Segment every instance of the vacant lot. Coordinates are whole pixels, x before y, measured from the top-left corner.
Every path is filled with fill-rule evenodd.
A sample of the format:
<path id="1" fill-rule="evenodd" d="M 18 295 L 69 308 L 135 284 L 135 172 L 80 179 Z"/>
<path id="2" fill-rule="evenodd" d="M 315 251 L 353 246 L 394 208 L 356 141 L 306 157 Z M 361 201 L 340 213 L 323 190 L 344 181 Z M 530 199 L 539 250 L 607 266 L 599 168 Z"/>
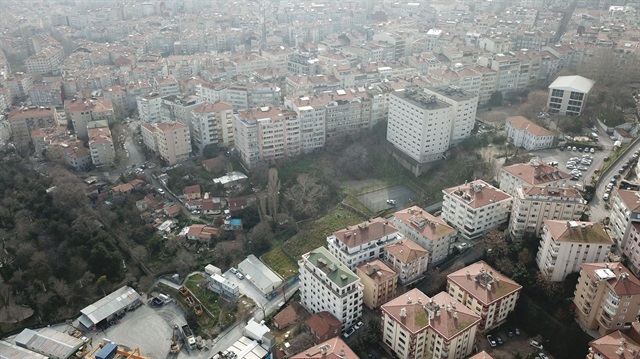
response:
<path id="1" fill-rule="evenodd" d="M 378 212 L 384 210 L 393 208 L 398 210 L 403 209 L 415 198 L 415 193 L 407 187 L 403 185 L 394 186 L 374 191 L 362 194 L 358 196 L 358 200 L 370 210 L 374 212 Z M 394 205 L 387 204 L 387 200 L 393 200 L 397 203 Z"/>
<path id="2" fill-rule="evenodd" d="M 281 246 L 277 246 L 265 254 L 261 258 L 269 267 L 280 275 L 286 280 L 294 277 L 298 272 L 298 266 L 296 262 L 288 256 L 286 254 L 283 250 Z"/>

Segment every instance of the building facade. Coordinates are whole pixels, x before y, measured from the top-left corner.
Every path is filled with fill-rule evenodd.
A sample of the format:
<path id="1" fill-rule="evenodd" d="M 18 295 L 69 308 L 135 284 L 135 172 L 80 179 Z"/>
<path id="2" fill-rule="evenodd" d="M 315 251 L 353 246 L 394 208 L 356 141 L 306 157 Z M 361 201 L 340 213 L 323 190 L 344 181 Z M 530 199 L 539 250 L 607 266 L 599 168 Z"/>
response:
<path id="1" fill-rule="evenodd" d="M 355 271 L 356 274 L 360 279 L 363 286 L 363 302 L 369 309 L 374 309 L 394 298 L 396 294 L 398 278 L 398 274 L 379 259 L 374 259 L 358 266 Z"/>
<path id="2" fill-rule="evenodd" d="M 433 264 L 439 263 L 447 259 L 450 252 L 451 243 L 456 240 L 458 232 L 442 220 L 434 216 L 417 206 L 414 206 L 401 211 L 395 212 L 391 220 L 394 225 L 405 237 L 410 239 L 428 251 L 428 263 Z"/>
<path id="3" fill-rule="evenodd" d="M 640 309 L 640 280 L 629 271 L 625 266 L 618 262 L 608 263 L 589 263 L 580 264 L 581 269 L 573 301 L 576 307 L 577 320 L 587 329 L 598 331 L 602 335 L 606 335 L 616 331 L 630 329 L 633 322 L 637 322 L 637 316 Z"/>
<path id="4" fill-rule="evenodd" d="M 320 247 L 303 255 L 298 262 L 300 275 L 301 303 L 312 313 L 327 311 L 336 317 L 342 324 L 342 329 L 345 330 L 356 324 L 362 314 L 363 294 L 363 286 L 359 277 L 343 264 L 324 247 Z"/>
<path id="5" fill-rule="evenodd" d="M 383 218 L 378 217 L 353 226 L 334 232 L 331 236 L 327 237 L 328 251 L 341 261 L 344 265 L 353 271 L 358 266 L 363 263 L 382 256 L 384 247 L 391 244 L 401 241 L 404 237 L 393 225 Z"/>
<path id="6" fill-rule="evenodd" d="M 611 249 L 613 242 L 601 224 L 590 222 L 547 220 L 543 223 L 542 237 L 536 258 L 536 262 L 541 273 L 548 276 L 551 281 L 562 281 L 570 273 L 579 272 L 581 263 L 596 263 L 606 261 Z"/>
<path id="7" fill-rule="evenodd" d="M 533 234 L 538 237 L 541 231 L 544 220 L 559 220 L 572 221 L 579 220 L 586 209 L 587 203 L 577 189 L 571 187 L 567 188 L 546 186 L 523 186 L 515 191 L 514 199 L 511 216 L 509 224 L 509 231 L 512 238 L 517 239 L 521 239 L 527 234 Z"/>
<path id="8" fill-rule="evenodd" d="M 512 205 L 512 196 L 500 190 L 481 180 L 477 180 L 472 182 L 443 190 L 444 198 L 443 196 L 442 219 L 458 230 L 458 233 L 466 239 L 474 239 L 479 237 L 488 231 L 507 221 Z"/>
<path id="9" fill-rule="evenodd" d="M 549 91 L 547 107 L 549 113 L 553 113 L 570 116 L 576 116 L 581 114 L 584 108 L 589 93 L 595 82 L 581 76 L 559 76 L 549 87 Z"/>
<path id="10" fill-rule="evenodd" d="M 440 358 L 461 359 L 466 357 L 472 353 L 474 343 L 480 318 L 469 309 L 459 304 L 456 300 L 446 293 L 442 292 L 430 298 L 417 289 L 413 289 L 388 302 L 381 307 L 382 315 L 382 340 L 394 353 L 399 359 Z"/>
<path id="11" fill-rule="evenodd" d="M 481 318 L 478 329 L 481 332 L 490 330 L 504 323 L 510 313 L 514 311 L 522 286 L 488 265 L 483 261 L 479 261 L 448 275 L 447 280 L 447 291 L 449 295 L 457 300 Z"/>
<path id="12" fill-rule="evenodd" d="M 225 102 L 217 102 L 215 103 L 202 103 L 193 109 L 190 123 L 191 137 L 194 147 L 201 153 L 207 145 L 229 146 L 233 146 L 234 142 L 233 125 L 233 107 L 229 104 Z"/>
<path id="13" fill-rule="evenodd" d="M 521 116 L 515 116 L 507 118 L 506 122 L 507 138 L 515 147 L 521 147 L 527 150 L 532 151 L 552 147 L 554 143 L 554 135 L 548 130 L 532 122 L 525 117 Z"/>
<path id="14" fill-rule="evenodd" d="M 49 128 L 57 126 L 58 124 L 55 108 L 41 108 L 34 106 L 26 108 L 25 107 L 13 109 L 10 113 L 7 118 L 15 144 L 18 148 L 27 149 L 31 142 L 31 134 L 33 130 L 41 128 Z"/>
<path id="15" fill-rule="evenodd" d="M 410 239 L 406 238 L 401 241 L 389 245 L 384 248 L 384 261 L 394 270 L 398 273 L 398 280 L 400 284 L 408 284 L 423 277 L 428 268 L 429 262 L 429 251 L 428 251 Z"/>
<path id="16" fill-rule="evenodd" d="M 191 140 L 188 126 L 180 122 L 168 123 L 162 122 L 161 123 L 145 124 L 141 125 L 141 130 L 143 141 L 146 147 L 155 152 L 157 152 L 161 159 L 171 165 L 187 160 L 191 151 Z"/>

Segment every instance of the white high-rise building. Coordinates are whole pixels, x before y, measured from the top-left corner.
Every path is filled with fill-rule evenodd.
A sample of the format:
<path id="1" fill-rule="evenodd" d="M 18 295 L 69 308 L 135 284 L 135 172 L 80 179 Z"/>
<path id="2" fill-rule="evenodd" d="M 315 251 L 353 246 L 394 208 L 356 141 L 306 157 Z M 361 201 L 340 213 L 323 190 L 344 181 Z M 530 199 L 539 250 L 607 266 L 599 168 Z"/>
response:
<path id="1" fill-rule="evenodd" d="M 548 276 L 551 281 L 562 281 L 569 274 L 579 271 L 581 263 L 596 263 L 605 262 L 614 242 L 600 223 L 574 221 L 546 220 L 543 225 L 542 236 L 536 259 L 539 270 L 544 274 Z"/>
<path id="2" fill-rule="evenodd" d="M 470 136 L 475 123 L 478 101 L 478 95 L 463 90 L 458 88 L 448 87 L 437 87 L 435 88 L 427 88 L 423 91 L 428 95 L 435 95 L 440 100 L 452 106 L 452 118 L 450 138 L 451 145 L 456 145 L 464 139 Z"/>
<path id="3" fill-rule="evenodd" d="M 343 330 L 351 327 L 358 321 L 362 314 L 363 298 L 363 286 L 359 277 L 343 264 L 324 247 L 320 247 L 312 251 L 302 255 L 302 259 L 298 261 L 300 274 L 301 302 L 312 313 L 327 311 L 341 321 Z"/>
<path id="4" fill-rule="evenodd" d="M 315 149 L 323 147 L 325 143 L 326 133 L 326 127 L 325 116 L 326 110 L 324 104 L 314 97 L 299 97 L 294 99 L 289 98 L 285 98 L 285 106 L 289 109 L 295 111 L 300 122 L 300 139 L 303 152 L 309 152 Z"/>
<path id="5" fill-rule="evenodd" d="M 215 103 L 204 103 L 200 104 L 192 110 L 191 123 L 190 122 L 191 138 L 196 149 L 201 153 L 206 146 L 212 144 L 216 144 L 220 146 L 231 146 L 234 144 L 233 127 L 233 107 L 229 104 L 225 102 L 217 102 Z"/>
<path id="6" fill-rule="evenodd" d="M 424 164 L 444 158 L 445 152 L 451 147 L 469 136 L 474 125 L 478 100 L 478 96 L 458 89 L 447 87 L 440 87 L 429 89 L 420 89 L 401 92 L 396 92 L 389 96 L 388 125 L 387 140 L 393 144 L 395 148 L 408 157 L 399 159 L 401 163 L 417 175 L 422 173 Z"/>

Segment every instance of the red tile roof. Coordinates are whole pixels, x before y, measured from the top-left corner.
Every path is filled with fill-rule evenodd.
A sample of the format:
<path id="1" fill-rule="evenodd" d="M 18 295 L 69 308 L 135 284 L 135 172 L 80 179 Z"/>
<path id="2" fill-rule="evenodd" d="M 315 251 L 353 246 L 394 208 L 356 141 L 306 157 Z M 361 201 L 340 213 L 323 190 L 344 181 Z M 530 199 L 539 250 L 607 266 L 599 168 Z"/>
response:
<path id="1" fill-rule="evenodd" d="M 291 357 L 291 359 L 360 359 L 340 337 L 336 337 L 314 346 L 306 350 Z"/>
<path id="2" fill-rule="evenodd" d="M 468 206 L 474 208 L 479 208 L 509 199 L 511 196 L 500 190 L 481 180 L 477 180 L 472 182 L 443 190 L 449 194 L 463 199 L 468 195 L 469 201 L 465 200 Z"/>
<path id="3" fill-rule="evenodd" d="M 505 120 L 513 127 L 519 130 L 524 130 L 536 136 L 548 136 L 552 135 L 552 132 L 534 123 L 525 117 L 521 116 L 512 116 L 514 117 L 509 117 Z"/>
<path id="4" fill-rule="evenodd" d="M 423 234 L 427 238 L 431 240 L 437 240 L 445 236 L 456 232 L 456 230 L 437 217 L 432 215 L 418 206 L 414 206 L 394 213 L 395 218 L 404 222 L 418 232 Z"/>
<path id="5" fill-rule="evenodd" d="M 580 265 L 582 270 L 592 278 L 597 278 L 596 270 L 609 269 L 616 276 L 606 280 L 610 289 L 614 291 L 618 295 L 640 295 L 640 280 L 634 275 L 620 262 L 613 262 L 609 263 L 583 263 Z"/>
<path id="6" fill-rule="evenodd" d="M 333 235 L 340 241 L 350 248 L 357 247 L 363 244 L 375 241 L 381 238 L 398 232 L 396 228 L 385 219 L 380 217 L 378 217 L 353 226 L 350 226 L 344 229 L 334 232 Z"/>
<path id="7" fill-rule="evenodd" d="M 447 280 L 452 282 L 484 305 L 488 305 L 509 295 L 522 289 L 522 286 L 517 283 L 496 270 L 483 261 L 479 261 L 448 275 Z"/>
<path id="8" fill-rule="evenodd" d="M 609 359 L 633 359 L 637 358 L 636 353 L 640 352 L 640 345 L 626 335 L 616 330 L 615 332 L 594 340 L 589 343 L 589 347 L 593 348 L 594 352 L 600 354 L 601 357 Z"/>
<path id="9" fill-rule="evenodd" d="M 559 170 L 555 167 L 542 163 L 520 163 L 504 167 L 501 169 L 517 177 L 526 183 L 532 185 L 540 185 L 564 179 L 568 179 L 571 176 L 567 173 Z"/>
<path id="10" fill-rule="evenodd" d="M 558 242 L 596 243 L 607 244 L 613 244 L 613 241 L 600 223 L 592 222 L 571 221 L 553 220 L 545 220 L 544 224 L 548 229 L 553 239 Z"/>

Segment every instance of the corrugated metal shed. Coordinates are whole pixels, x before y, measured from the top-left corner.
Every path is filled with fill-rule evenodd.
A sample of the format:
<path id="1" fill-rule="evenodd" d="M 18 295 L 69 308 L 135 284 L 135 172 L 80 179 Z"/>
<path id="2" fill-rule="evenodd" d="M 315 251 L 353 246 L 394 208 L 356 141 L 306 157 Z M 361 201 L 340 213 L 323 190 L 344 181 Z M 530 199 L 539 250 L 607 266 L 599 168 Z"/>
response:
<path id="1" fill-rule="evenodd" d="M 238 267 L 251 283 L 265 295 L 269 294 L 282 284 L 282 279 L 274 272 L 255 256 L 251 254 L 244 260 L 238 264 Z"/>
<path id="2" fill-rule="evenodd" d="M 50 328 L 43 328 L 36 331 L 29 329 L 25 329 L 15 337 L 15 341 L 18 346 L 26 348 L 33 351 L 44 355 L 53 359 L 65 359 L 75 354 L 83 344 L 82 340 Z"/>
<path id="3" fill-rule="evenodd" d="M 140 295 L 133 289 L 127 286 L 125 286 L 111 293 L 93 304 L 88 306 L 81 310 L 82 315 L 80 316 L 79 320 L 85 327 L 89 328 L 112 315 L 126 308 L 134 302 L 140 299 Z"/>
<path id="4" fill-rule="evenodd" d="M 4 341 L 0 341 L 0 359 L 48 359 L 48 357 L 34 352 L 17 346 L 11 343 Z"/>

